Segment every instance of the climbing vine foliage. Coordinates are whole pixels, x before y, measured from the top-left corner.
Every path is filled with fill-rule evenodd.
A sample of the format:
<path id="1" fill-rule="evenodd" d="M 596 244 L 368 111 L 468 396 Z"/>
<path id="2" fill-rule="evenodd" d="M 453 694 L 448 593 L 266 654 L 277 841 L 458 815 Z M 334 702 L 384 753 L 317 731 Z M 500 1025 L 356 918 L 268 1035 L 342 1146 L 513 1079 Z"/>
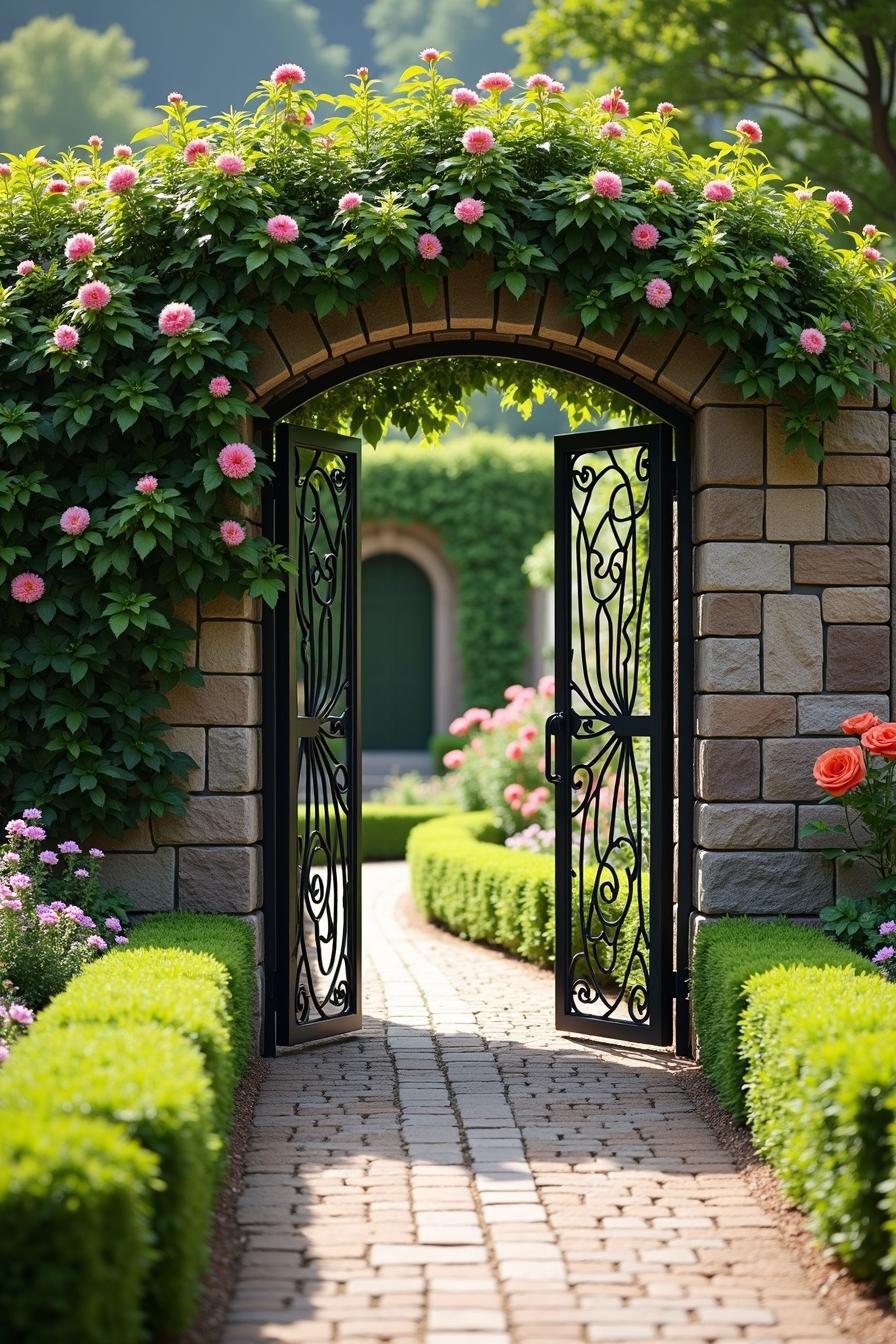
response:
<path id="1" fill-rule="evenodd" d="M 388 99 L 363 69 L 337 98 L 311 94 L 300 66 L 280 65 L 239 110 L 208 120 L 178 93 L 159 108 L 160 122 L 110 152 L 95 136 L 51 164 L 36 150 L 0 161 L 0 579 L 0 756 L 6 805 L 44 804 L 87 831 L 97 823 L 113 830 L 179 806 L 186 760 L 169 751 L 157 713 L 178 679 L 200 680 L 185 664 L 192 634 L 184 600 L 245 591 L 272 603 L 282 587 L 285 562 L 252 523 L 269 467 L 248 445 L 253 407 L 243 398 L 256 328 L 277 303 L 326 315 L 345 312 L 383 283 L 409 283 L 430 303 L 448 270 L 484 252 L 494 261 L 490 286 L 518 298 L 557 279 L 586 327 L 611 331 L 633 314 L 651 331 L 686 326 L 732 354 L 734 377 L 743 394 L 782 397 L 793 444 L 818 452 L 818 431 L 842 394 L 866 389 L 894 334 L 893 288 L 874 224 L 832 242 L 831 223 L 851 208 L 845 193 L 780 182 L 759 147 L 760 128 L 745 122 L 701 158 L 680 150 L 672 105 L 632 118 L 620 90 L 572 109 L 554 80 L 534 75 L 521 90 L 503 75 L 484 76 L 472 90 L 446 74 L 448 54 L 427 50 Z M 382 380 L 369 416 L 371 426 L 389 423 L 389 380 Z M 475 379 L 455 378 L 455 405 Z"/>

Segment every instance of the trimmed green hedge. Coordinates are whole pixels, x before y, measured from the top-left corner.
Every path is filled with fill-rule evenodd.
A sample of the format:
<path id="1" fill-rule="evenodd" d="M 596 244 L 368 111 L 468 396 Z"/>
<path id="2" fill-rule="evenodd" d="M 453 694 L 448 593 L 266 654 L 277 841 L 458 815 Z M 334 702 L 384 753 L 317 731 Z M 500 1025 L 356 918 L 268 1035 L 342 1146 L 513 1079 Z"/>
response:
<path id="1" fill-rule="evenodd" d="M 691 995 L 702 1066 L 725 1108 L 739 1121 L 745 1118 L 744 1063 L 739 1053 L 740 1019 L 747 1002 L 745 986 L 752 975 L 784 965 L 845 966 L 870 974 L 869 964 L 816 929 L 782 920 L 762 922 L 744 917 L 723 919 L 702 926 L 696 939 L 691 976 Z"/>
<path id="2" fill-rule="evenodd" d="M 362 857 L 364 861 L 404 859 L 410 834 L 415 827 L 423 823 L 456 813 L 457 809 L 449 804 L 390 805 L 364 802 L 362 813 Z"/>
<path id="3" fill-rule="evenodd" d="M 133 1268 L 147 1263 L 150 1255 L 149 1212 L 159 1163 L 155 1155 L 126 1136 L 119 1126 L 73 1115 L 36 1116 L 30 1111 L 4 1111 L 1 1115 L 3 1160 L 0 1164 L 0 1244 L 3 1248 L 3 1268 L 0 1274 L 0 1332 L 5 1340 L 34 1344 L 137 1344 L 141 1337 L 140 1278 Z"/>

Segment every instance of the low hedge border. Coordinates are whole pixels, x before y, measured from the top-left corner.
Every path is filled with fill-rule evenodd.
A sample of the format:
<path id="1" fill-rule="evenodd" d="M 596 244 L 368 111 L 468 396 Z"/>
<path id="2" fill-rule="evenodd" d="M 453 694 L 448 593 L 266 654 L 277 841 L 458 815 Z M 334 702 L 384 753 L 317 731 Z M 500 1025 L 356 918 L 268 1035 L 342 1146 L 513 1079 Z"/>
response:
<path id="1" fill-rule="evenodd" d="M 410 834 L 416 826 L 438 818 L 449 816 L 457 812 L 457 808 L 449 804 L 422 804 L 394 805 L 371 803 L 364 803 L 362 810 L 361 846 L 363 861 L 379 861 L 404 859 Z"/>
<path id="2" fill-rule="evenodd" d="M 254 976 L 253 933 L 246 923 L 227 916 L 172 915 L 145 921 L 128 950 L 114 952 L 87 967 L 43 1013 L 0 1072 L 0 1127 L 11 1125 L 19 1140 L 0 1184 L 0 1227 L 13 1226 L 21 1208 L 30 1208 L 31 1222 L 47 1228 L 42 1240 L 6 1239 L 0 1289 L 0 1320 L 21 1320 L 28 1344 L 132 1344 L 173 1335 L 189 1326 L 206 1262 L 211 1212 L 226 1146 L 234 1086 L 250 1055 Z M 61 1164 L 60 1190 L 71 1189 L 71 1198 L 60 1201 L 34 1174 L 46 1145 L 43 1135 L 76 1116 L 81 1126 L 67 1155 L 74 1167 L 82 1150 L 87 1173 L 96 1167 L 95 1151 L 108 1151 L 109 1180 L 76 1182 Z M 79 1244 L 79 1255 L 59 1257 L 46 1269 L 44 1245 Z M 115 1151 L 121 1152 L 126 1180 L 115 1180 Z M 110 1292 L 107 1265 L 115 1265 L 118 1281 Z M 46 1283 L 50 1277 L 55 1308 L 48 1309 Z M 40 1246 L 41 1274 L 34 1274 L 35 1246 Z M 70 1305 L 78 1302 L 77 1330 L 72 1327 Z M 188 947 L 177 946 L 180 932 Z"/>

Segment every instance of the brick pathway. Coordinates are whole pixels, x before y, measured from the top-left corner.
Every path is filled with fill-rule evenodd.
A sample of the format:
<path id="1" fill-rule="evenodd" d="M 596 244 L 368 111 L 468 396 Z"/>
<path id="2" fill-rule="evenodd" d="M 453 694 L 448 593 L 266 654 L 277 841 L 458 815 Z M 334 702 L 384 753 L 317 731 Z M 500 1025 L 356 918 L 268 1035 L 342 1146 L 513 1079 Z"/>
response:
<path id="1" fill-rule="evenodd" d="M 815 1300 L 795 1261 L 676 1081 L 674 1060 L 654 1053 L 597 1046 L 554 1033 L 551 979 L 546 973 L 424 928 L 404 918 L 405 865 L 383 864 L 365 869 L 366 1023 L 363 1034 L 277 1058 L 261 1090 L 240 1218 L 247 1246 L 223 1344 L 385 1341 L 434 1344 L 552 1344 L 556 1341 L 751 1341 L 755 1344 L 815 1344 L 845 1339 Z"/>

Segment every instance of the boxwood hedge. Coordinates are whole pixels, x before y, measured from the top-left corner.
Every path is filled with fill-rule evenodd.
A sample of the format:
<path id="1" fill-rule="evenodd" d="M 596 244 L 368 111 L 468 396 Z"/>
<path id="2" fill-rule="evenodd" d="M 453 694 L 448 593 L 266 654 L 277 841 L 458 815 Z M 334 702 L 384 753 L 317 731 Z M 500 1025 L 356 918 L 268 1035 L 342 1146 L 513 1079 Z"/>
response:
<path id="1" fill-rule="evenodd" d="M 366 861 L 404 859 L 410 834 L 416 826 L 434 819 L 453 814 L 457 809 L 447 804 L 410 804 L 404 805 L 365 803 L 362 812 L 362 858 Z"/>

